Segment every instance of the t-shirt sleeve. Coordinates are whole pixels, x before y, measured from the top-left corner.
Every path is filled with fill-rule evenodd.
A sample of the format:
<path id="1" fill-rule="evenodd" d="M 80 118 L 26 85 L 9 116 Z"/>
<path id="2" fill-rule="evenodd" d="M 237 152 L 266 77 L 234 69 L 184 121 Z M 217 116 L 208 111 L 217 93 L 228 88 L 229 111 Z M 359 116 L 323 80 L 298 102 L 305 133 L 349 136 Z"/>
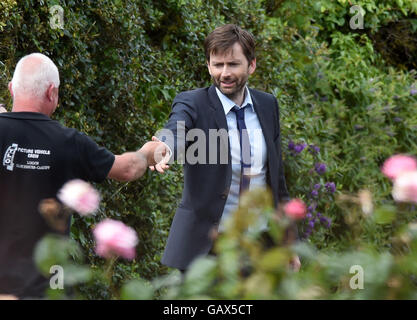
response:
<path id="1" fill-rule="evenodd" d="M 104 181 L 112 167 L 115 160 L 115 156 L 110 151 L 103 147 L 98 146 L 92 139 L 83 133 L 79 132 L 77 133 L 75 141 L 77 145 L 79 163 L 79 167 L 80 173 L 83 177 L 84 180 L 95 182 L 100 182 Z"/>

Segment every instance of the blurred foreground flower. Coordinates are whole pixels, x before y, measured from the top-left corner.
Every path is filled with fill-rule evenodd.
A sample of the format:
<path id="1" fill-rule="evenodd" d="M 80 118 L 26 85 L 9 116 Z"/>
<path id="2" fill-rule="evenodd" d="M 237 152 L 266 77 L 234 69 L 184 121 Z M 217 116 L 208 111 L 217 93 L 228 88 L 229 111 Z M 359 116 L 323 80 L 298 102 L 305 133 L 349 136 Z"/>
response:
<path id="1" fill-rule="evenodd" d="M 410 202 L 417 203 L 417 170 L 412 172 L 405 172 L 400 175 L 395 179 L 392 193 L 394 200 L 401 202 Z"/>
<path id="2" fill-rule="evenodd" d="M 0 104 L 0 113 L 8 112 L 7 111 L 5 108 L 5 105 L 4 104 Z"/>
<path id="3" fill-rule="evenodd" d="M 362 211 L 365 215 L 366 216 L 370 216 L 368 215 L 372 214 L 374 207 L 373 209 L 372 195 L 370 191 L 368 190 L 361 190 L 358 195 L 360 205 L 361 205 Z"/>
<path id="4" fill-rule="evenodd" d="M 285 204 L 284 209 L 285 214 L 292 219 L 297 220 L 302 219 L 305 217 L 307 209 L 306 206 L 302 200 L 298 199 L 294 199 Z"/>
<path id="5" fill-rule="evenodd" d="M 138 243 L 138 238 L 136 232 L 131 228 L 122 223 L 122 222 L 109 219 L 105 219 L 96 226 L 93 232 L 96 240 L 96 253 L 105 258 L 110 258 L 116 255 L 131 260 L 135 258 L 136 254 L 135 248 Z"/>
<path id="6" fill-rule="evenodd" d="M 38 210 L 49 226 L 58 231 L 64 233 L 68 228 L 70 217 L 72 212 L 70 208 L 66 207 L 63 208 L 57 200 L 53 198 L 47 198 L 49 199 L 44 199 L 39 203 Z"/>
<path id="7" fill-rule="evenodd" d="M 392 180 L 396 179 L 401 173 L 409 171 L 413 171 L 417 169 L 417 162 L 415 158 L 411 156 L 404 155 L 396 155 L 392 156 L 385 161 L 383 165 L 381 170 L 383 174 Z"/>
<path id="8" fill-rule="evenodd" d="M 90 184 L 84 181 L 79 179 L 75 179 L 68 182 L 61 188 L 57 195 L 59 200 L 60 200 L 67 206 L 84 216 L 86 215 L 93 214 L 98 208 L 100 200 L 100 196 L 97 190 Z"/>

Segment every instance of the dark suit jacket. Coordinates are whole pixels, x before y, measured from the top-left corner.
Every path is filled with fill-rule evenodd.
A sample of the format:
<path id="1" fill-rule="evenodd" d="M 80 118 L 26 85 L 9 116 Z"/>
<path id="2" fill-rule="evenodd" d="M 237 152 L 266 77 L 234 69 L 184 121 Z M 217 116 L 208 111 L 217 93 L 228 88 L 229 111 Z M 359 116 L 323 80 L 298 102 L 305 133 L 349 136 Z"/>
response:
<path id="1" fill-rule="evenodd" d="M 162 264 L 180 269 L 186 269 L 195 257 L 209 253 L 212 246 L 212 241 L 209 237 L 209 233 L 212 228 L 218 226 L 220 221 L 230 187 L 232 174 L 229 141 L 228 136 L 207 142 L 206 163 L 191 164 L 184 161 L 184 187 L 181 202 L 175 214 L 162 260 Z M 174 100 L 171 113 L 165 129 L 172 131 L 173 135 L 169 137 L 158 134 L 173 150 L 175 159 L 181 158 L 180 150 L 189 150 L 192 143 L 198 139 L 188 142 L 184 142 L 184 131 L 181 138 L 177 140 L 182 127 L 186 133 L 192 129 L 197 128 L 204 132 L 208 141 L 209 129 L 228 129 L 225 113 L 214 86 L 208 87 L 180 93 Z M 286 186 L 281 155 L 280 136 L 279 113 L 277 100 L 273 95 L 249 88 L 255 111 L 259 119 L 267 147 L 267 182 L 273 194 L 275 207 L 281 201 L 288 200 L 288 194 Z M 209 164 L 209 155 L 210 143 L 219 150 L 227 145 L 228 157 L 227 164 Z"/>

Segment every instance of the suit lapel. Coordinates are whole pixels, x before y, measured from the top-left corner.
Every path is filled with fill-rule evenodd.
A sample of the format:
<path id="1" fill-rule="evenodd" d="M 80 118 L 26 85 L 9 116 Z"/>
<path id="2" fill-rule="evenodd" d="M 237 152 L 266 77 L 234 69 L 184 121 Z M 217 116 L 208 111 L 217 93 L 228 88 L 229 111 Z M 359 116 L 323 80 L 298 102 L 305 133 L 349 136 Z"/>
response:
<path id="1" fill-rule="evenodd" d="M 229 132 L 226 117 L 223 106 L 218 96 L 214 84 L 208 89 L 209 104 L 213 113 L 214 118 L 217 125 L 218 129 L 224 129 L 227 133 Z M 228 156 L 229 162 L 231 161 L 230 144 L 229 140 L 228 135 L 221 135 L 220 137 L 223 147 L 227 148 L 228 152 Z"/>
<path id="2" fill-rule="evenodd" d="M 252 89 L 249 89 L 250 91 L 253 104 L 255 112 L 259 120 L 261 127 L 267 145 L 267 149 L 268 155 L 270 150 L 272 150 L 273 136 L 274 131 L 273 124 L 271 121 L 273 118 L 272 114 L 273 110 L 266 107 L 268 106 L 261 105 L 258 98 Z M 270 113 L 267 111 L 270 110 Z"/>
<path id="3" fill-rule="evenodd" d="M 226 117 L 223 106 L 218 96 L 214 85 L 210 85 L 212 86 L 208 90 L 208 95 L 210 108 L 218 128 L 219 129 L 224 129 L 227 133 L 229 132 Z M 223 190 L 224 190 L 224 194 L 228 194 L 229 192 L 231 181 L 232 172 L 231 163 L 231 158 L 230 143 L 229 139 L 228 135 L 220 135 L 220 139 L 223 146 L 227 150 L 228 154 L 228 163 L 225 184 Z"/>
<path id="4" fill-rule="evenodd" d="M 224 111 L 224 109 L 218 96 L 216 92 L 214 84 L 209 88 L 208 92 L 209 102 L 211 108 L 214 115 L 215 120 L 219 129 L 224 129 L 228 130 L 228 127 L 226 117 Z"/>

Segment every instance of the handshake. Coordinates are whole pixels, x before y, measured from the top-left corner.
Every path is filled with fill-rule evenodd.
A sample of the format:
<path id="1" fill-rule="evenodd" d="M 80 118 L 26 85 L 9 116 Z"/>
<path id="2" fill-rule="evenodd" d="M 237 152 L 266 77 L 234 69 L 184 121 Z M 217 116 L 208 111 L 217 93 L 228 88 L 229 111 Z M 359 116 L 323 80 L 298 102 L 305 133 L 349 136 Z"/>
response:
<path id="1" fill-rule="evenodd" d="M 163 174 L 165 170 L 169 169 L 168 162 L 171 160 L 172 152 L 168 145 L 158 139 L 157 137 L 153 136 L 151 141 L 145 143 L 139 151 L 146 157 L 149 169 L 153 171 L 157 171 Z"/>

